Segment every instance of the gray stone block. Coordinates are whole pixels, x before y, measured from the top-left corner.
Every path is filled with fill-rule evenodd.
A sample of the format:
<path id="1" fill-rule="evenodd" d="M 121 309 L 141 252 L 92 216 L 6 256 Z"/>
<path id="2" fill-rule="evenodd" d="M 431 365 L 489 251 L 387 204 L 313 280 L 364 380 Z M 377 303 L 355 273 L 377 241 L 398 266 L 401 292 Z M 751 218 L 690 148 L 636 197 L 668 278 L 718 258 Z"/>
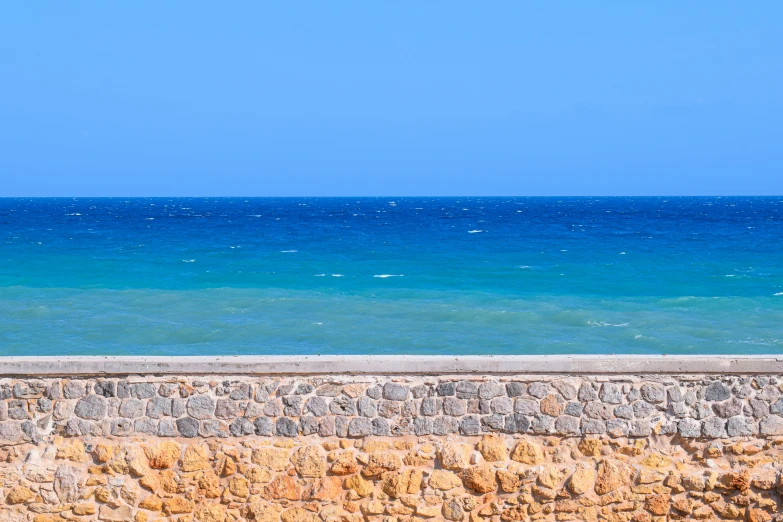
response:
<path id="1" fill-rule="evenodd" d="M 370 419 L 365 418 L 361 417 L 357 417 L 350 420 L 348 427 L 348 437 L 363 437 L 372 434 L 372 423 Z"/>
<path id="2" fill-rule="evenodd" d="M 605 403 L 612 404 L 620 404 L 622 401 L 622 393 L 618 385 L 614 383 L 603 383 L 600 390 L 599 395 L 600 400 Z"/>
<path id="3" fill-rule="evenodd" d="M 723 401 L 729 399 L 731 396 L 731 392 L 729 388 L 725 385 L 719 381 L 715 381 L 708 386 L 705 391 L 705 399 L 708 401 Z"/>
<path id="4" fill-rule="evenodd" d="M 187 414 L 196 419 L 202 420 L 211 418 L 214 414 L 216 404 L 214 399 L 208 395 L 198 395 L 189 398 L 186 405 Z"/>
<path id="5" fill-rule="evenodd" d="M 281 436 L 290 437 L 296 437 L 298 434 L 298 426 L 296 422 L 286 417 L 282 417 L 277 419 L 276 423 L 275 423 L 277 435 Z"/>
<path id="6" fill-rule="evenodd" d="M 727 436 L 726 427 L 726 422 L 724 419 L 717 417 L 711 417 L 703 421 L 702 430 L 703 436 L 709 438 L 723 438 Z"/>
<path id="7" fill-rule="evenodd" d="M 388 400 L 400 401 L 407 400 L 409 392 L 409 387 L 404 385 L 399 384 L 390 382 L 386 382 L 383 387 L 383 397 Z"/>
<path id="8" fill-rule="evenodd" d="M 701 423 L 695 419 L 683 419 L 677 423 L 677 430 L 682 438 L 690 439 L 697 438 L 701 436 Z"/>
<path id="9" fill-rule="evenodd" d="M 76 404 L 74 411 L 77 416 L 83 419 L 94 420 L 99 420 L 105 417 L 106 413 L 106 399 L 96 395 L 92 394 L 79 400 Z"/>
<path id="10" fill-rule="evenodd" d="M 125 418 L 137 418 L 144 415 L 145 407 L 145 402 L 140 399 L 123 399 L 119 408 L 119 416 Z"/>
<path id="11" fill-rule="evenodd" d="M 649 403 L 656 404 L 664 402 L 666 397 L 666 393 L 663 387 L 656 384 L 647 383 L 642 385 L 640 389 L 641 395 L 644 400 Z"/>
<path id="12" fill-rule="evenodd" d="M 177 429 L 181 436 L 188 438 L 193 438 L 198 436 L 199 428 L 199 424 L 197 420 L 191 417 L 184 417 L 176 420 Z"/>

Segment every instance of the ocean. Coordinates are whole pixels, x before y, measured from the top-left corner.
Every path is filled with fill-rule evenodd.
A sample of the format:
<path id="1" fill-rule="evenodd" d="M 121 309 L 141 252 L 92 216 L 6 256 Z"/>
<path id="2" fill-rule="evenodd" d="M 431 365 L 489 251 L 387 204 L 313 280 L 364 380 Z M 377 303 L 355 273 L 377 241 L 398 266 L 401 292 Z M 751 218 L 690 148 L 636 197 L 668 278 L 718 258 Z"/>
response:
<path id="1" fill-rule="evenodd" d="M 783 351 L 783 197 L 527 197 L 393 198 L 350 197 L 333 198 L 0 198 L 0 355 L 443 354 L 661 354 L 763 354 Z"/>

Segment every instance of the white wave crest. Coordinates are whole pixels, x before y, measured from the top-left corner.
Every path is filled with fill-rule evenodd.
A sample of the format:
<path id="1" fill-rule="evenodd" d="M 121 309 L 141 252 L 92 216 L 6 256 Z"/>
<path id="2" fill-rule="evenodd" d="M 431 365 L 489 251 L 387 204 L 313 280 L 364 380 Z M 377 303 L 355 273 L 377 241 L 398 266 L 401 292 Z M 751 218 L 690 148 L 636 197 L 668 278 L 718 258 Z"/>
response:
<path id="1" fill-rule="evenodd" d="M 398 277 L 402 277 L 405 275 L 401 274 L 381 274 L 377 275 L 373 275 L 374 278 L 381 278 Z"/>
<path id="2" fill-rule="evenodd" d="M 474 230 L 469 230 L 468 232 L 469 234 L 480 233 L 484 232 L 484 230 L 481 230 L 478 229 Z"/>
<path id="3" fill-rule="evenodd" d="M 592 327 L 623 327 L 628 326 L 629 323 L 625 323 L 613 324 L 602 321 L 588 321 L 588 325 Z"/>

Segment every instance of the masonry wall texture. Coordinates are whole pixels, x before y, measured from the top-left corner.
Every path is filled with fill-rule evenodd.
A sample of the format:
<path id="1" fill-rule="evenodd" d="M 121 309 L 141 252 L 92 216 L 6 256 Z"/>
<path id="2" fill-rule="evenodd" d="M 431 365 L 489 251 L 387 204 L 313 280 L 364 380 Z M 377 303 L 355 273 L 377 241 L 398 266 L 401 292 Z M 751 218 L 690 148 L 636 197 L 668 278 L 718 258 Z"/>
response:
<path id="1" fill-rule="evenodd" d="M 783 376 L 626 375 L 598 376 L 348 376 L 218 377 L 128 376 L 105 378 L 0 378 L 0 521 L 227 521 L 340 522 L 431 520 L 486 522 L 529 520 L 601 520 L 647 522 L 669 520 L 745 520 L 751 522 L 782 521 L 783 415 Z"/>

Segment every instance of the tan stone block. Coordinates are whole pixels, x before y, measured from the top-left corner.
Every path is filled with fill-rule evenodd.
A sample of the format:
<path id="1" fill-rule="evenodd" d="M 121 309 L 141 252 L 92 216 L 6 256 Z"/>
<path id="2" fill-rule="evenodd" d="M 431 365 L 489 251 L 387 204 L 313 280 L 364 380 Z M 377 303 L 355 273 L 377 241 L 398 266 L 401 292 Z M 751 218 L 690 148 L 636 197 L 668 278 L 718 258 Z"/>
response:
<path id="1" fill-rule="evenodd" d="M 747 518 L 748 522 L 768 522 L 772 520 L 772 516 L 766 512 L 760 509 L 749 509 Z"/>
<path id="2" fill-rule="evenodd" d="M 199 522 L 227 522 L 228 516 L 225 506 L 218 504 L 211 504 L 198 507 L 194 515 L 195 520 Z"/>
<path id="3" fill-rule="evenodd" d="M 161 469 L 170 468 L 180 458 L 181 452 L 181 448 L 178 443 L 171 441 L 165 441 L 153 446 L 146 447 L 144 451 L 148 459 L 148 465 L 154 469 Z"/>
<path id="4" fill-rule="evenodd" d="M 611 459 L 605 459 L 600 462 L 598 466 L 597 475 L 594 489 L 597 494 L 602 495 L 613 491 L 630 482 L 630 468 L 619 461 Z"/>
<path id="5" fill-rule="evenodd" d="M 180 497 L 174 497 L 169 499 L 164 499 L 163 504 L 162 511 L 167 515 L 188 513 L 192 512 L 194 507 L 192 503 L 184 498 Z"/>
<path id="6" fill-rule="evenodd" d="M 360 475 L 356 474 L 345 479 L 343 483 L 343 487 L 356 493 L 360 497 L 367 497 L 372 493 L 373 489 L 372 483 L 367 481 Z"/>
<path id="7" fill-rule="evenodd" d="M 177 475 L 170 469 L 166 469 L 159 472 L 158 477 L 161 489 L 165 492 L 173 494 L 179 492 L 179 480 Z"/>
<path id="8" fill-rule="evenodd" d="M 56 456 L 57 459 L 64 459 L 76 462 L 87 462 L 88 458 L 85 451 L 85 447 L 82 441 L 75 439 L 70 444 L 61 446 L 57 451 Z"/>
<path id="9" fill-rule="evenodd" d="M 556 396 L 552 395 L 548 395 L 542 399 L 540 403 L 540 409 L 543 414 L 548 415 L 553 417 L 557 417 L 561 415 L 563 411 L 563 407 L 558 402 Z"/>
<path id="10" fill-rule="evenodd" d="M 387 441 L 379 440 L 369 440 L 365 441 L 361 447 L 362 451 L 366 453 L 377 453 L 384 452 L 388 451 L 391 447 L 391 443 Z"/>
<path id="11" fill-rule="evenodd" d="M 95 503 L 81 503 L 76 505 L 71 509 L 75 515 L 91 515 L 96 513 L 97 507 Z"/>
<path id="12" fill-rule="evenodd" d="M 381 490 L 391 497 L 397 498 L 405 494 L 414 494 L 419 492 L 421 488 L 422 475 L 422 471 L 418 469 L 410 469 L 402 472 L 387 472 L 382 475 Z"/>
<path id="13" fill-rule="evenodd" d="M 133 519 L 132 509 L 128 506 L 120 506 L 116 508 L 113 508 L 107 505 L 100 506 L 98 517 L 99 520 L 107 522 L 131 522 Z"/>
<path id="14" fill-rule="evenodd" d="M 232 478 L 229 482 L 229 490 L 233 495 L 238 497 L 245 498 L 249 496 L 249 483 L 246 478 L 241 476 L 237 476 Z"/>
<path id="15" fill-rule="evenodd" d="M 108 488 L 100 487 L 95 490 L 94 498 L 99 502 L 104 503 L 108 502 L 111 497 L 111 492 Z"/>
<path id="16" fill-rule="evenodd" d="M 495 462 L 505 460 L 507 456 L 506 440 L 503 436 L 495 434 L 490 434 L 488 435 L 484 435 L 478 444 L 477 448 L 487 462 Z"/>
<path id="17" fill-rule="evenodd" d="M 461 486 L 462 482 L 456 474 L 450 471 L 438 469 L 431 473 L 428 484 L 430 488 L 446 491 L 448 491 Z"/>
<path id="18" fill-rule="evenodd" d="M 383 513 L 384 509 L 384 505 L 381 501 L 375 500 L 376 501 L 371 501 L 361 505 L 361 510 L 363 514 L 368 515 L 379 515 Z"/>
<path id="19" fill-rule="evenodd" d="M 16 486 L 7 493 L 6 500 L 7 503 L 12 505 L 24 503 L 30 500 L 35 497 L 35 493 L 30 489 L 24 486 Z"/>
<path id="20" fill-rule="evenodd" d="M 338 476 L 327 476 L 315 481 L 310 489 L 305 496 L 307 498 L 320 501 L 331 501 L 337 499 L 340 494 L 342 486 L 342 479 Z"/>
<path id="21" fill-rule="evenodd" d="M 331 467 L 331 472 L 337 475 L 346 475 L 356 473 L 359 468 L 358 464 L 354 455 L 352 452 L 343 452 L 337 455 Z"/>
<path id="22" fill-rule="evenodd" d="M 643 469 L 638 469 L 638 482 L 641 484 L 649 484 L 663 481 L 667 476 L 666 474 L 657 470 Z"/>
<path id="23" fill-rule="evenodd" d="M 556 467 L 551 465 L 544 465 L 538 475 L 537 480 L 540 485 L 550 489 L 557 489 L 563 480 L 568 476 L 569 472 L 567 468 Z"/>
<path id="24" fill-rule="evenodd" d="M 38 514 L 33 517 L 32 522 L 58 522 L 63 519 L 53 515 L 47 514 Z"/>
<path id="25" fill-rule="evenodd" d="M 247 509 L 252 516 L 252 520 L 255 522 L 279 522 L 282 509 L 280 505 L 264 500 L 254 500 Z"/>
<path id="26" fill-rule="evenodd" d="M 162 499 L 156 495 L 150 495 L 145 498 L 139 503 L 139 508 L 148 510 L 153 511 L 162 511 Z"/>
<path id="27" fill-rule="evenodd" d="M 601 455 L 602 440 L 596 439 L 584 439 L 579 442 L 578 448 L 580 452 L 587 456 L 591 456 L 596 457 Z"/>
<path id="28" fill-rule="evenodd" d="M 254 463 L 264 468 L 274 471 L 284 471 L 289 465 L 289 453 L 286 449 L 272 448 L 260 448 L 252 450 L 251 461 Z"/>
<path id="29" fill-rule="evenodd" d="M 466 444 L 464 444 L 453 442 L 447 442 L 441 447 L 439 455 L 442 467 L 445 469 L 454 470 L 459 470 L 464 469 L 470 466 L 470 459 L 472 451 L 472 448 Z"/>
<path id="30" fill-rule="evenodd" d="M 244 473 L 245 477 L 252 483 L 268 483 L 272 478 L 270 471 L 259 467 L 254 467 L 252 468 L 247 468 Z"/>
<path id="31" fill-rule="evenodd" d="M 401 463 L 399 456 L 389 453 L 375 453 L 370 455 L 367 464 L 362 471 L 362 475 L 366 477 L 378 477 L 383 473 L 387 471 L 394 471 L 400 469 Z"/>
<path id="32" fill-rule="evenodd" d="M 85 486 L 93 486 L 104 485 L 108 482 L 106 476 L 94 476 L 94 475 L 89 477 L 88 478 L 85 483 Z"/>
<path id="33" fill-rule="evenodd" d="M 641 464 L 648 467 L 659 469 L 670 466 L 672 464 L 672 460 L 670 457 L 660 454 L 656 453 L 652 453 L 642 459 Z"/>
<path id="34" fill-rule="evenodd" d="M 201 492 L 208 498 L 218 498 L 221 494 L 220 480 L 216 474 L 210 470 L 200 474 L 197 481 L 197 484 Z"/>
<path id="35" fill-rule="evenodd" d="M 286 510 L 281 513 L 281 518 L 283 522 L 319 522 L 318 517 L 314 514 L 302 508 L 297 507 L 290 509 Z"/>
<path id="36" fill-rule="evenodd" d="M 415 510 L 400 503 L 387 503 L 386 505 L 385 514 L 393 516 L 403 516 L 412 514 Z"/>
<path id="37" fill-rule="evenodd" d="M 742 513 L 735 505 L 727 503 L 722 500 L 712 504 L 711 506 L 714 512 L 724 518 L 733 519 L 741 518 Z"/>
<path id="38" fill-rule="evenodd" d="M 96 444 L 92 452 L 93 455 L 98 462 L 109 462 L 114 454 L 114 446 L 107 444 Z"/>
<path id="39" fill-rule="evenodd" d="M 462 472 L 462 480 L 465 487 L 483 494 L 491 492 L 497 489 L 495 473 L 493 469 L 489 466 L 478 466 L 467 469 Z"/>
<path id="40" fill-rule="evenodd" d="M 292 500 L 301 500 L 303 496 L 303 492 L 302 485 L 293 477 L 289 475 L 278 475 L 268 484 L 264 490 L 266 497 L 271 500 L 283 499 Z"/>
<path id="41" fill-rule="evenodd" d="M 149 472 L 140 478 L 139 482 L 141 486 L 155 493 L 160 487 L 160 481 L 157 473 L 153 472 Z"/>
<path id="42" fill-rule="evenodd" d="M 327 467 L 324 450 L 319 446 L 306 446 L 296 450 L 291 457 L 290 460 L 298 474 L 302 477 L 315 478 L 325 476 Z"/>
<path id="43" fill-rule="evenodd" d="M 578 466 L 567 482 L 567 488 L 573 495 L 581 495 L 593 488 L 596 475 L 595 470 L 586 466 Z"/>
<path id="44" fill-rule="evenodd" d="M 207 447 L 203 445 L 194 444 L 186 447 L 184 453 L 182 453 L 179 465 L 181 470 L 185 472 L 190 472 L 208 469 L 210 469 L 209 453 Z"/>
<path id="45" fill-rule="evenodd" d="M 524 505 L 520 505 L 506 509 L 501 513 L 500 518 L 503 522 L 519 521 L 523 521 L 527 519 L 529 511 L 532 506 Z"/>
<path id="46" fill-rule="evenodd" d="M 668 514 L 670 507 L 670 500 L 668 496 L 662 495 L 652 495 L 647 498 L 645 502 L 645 509 L 654 515 L 662 516 Z"/>
<path id="47" fill-rule="evenodd" d="M 544 462 L 544 456 L 542 448 L 536 444 L 522 439 L 517 445 L 513 451 L 510 458 L 515 461 L 525 464 L 534 465 Z"/>

